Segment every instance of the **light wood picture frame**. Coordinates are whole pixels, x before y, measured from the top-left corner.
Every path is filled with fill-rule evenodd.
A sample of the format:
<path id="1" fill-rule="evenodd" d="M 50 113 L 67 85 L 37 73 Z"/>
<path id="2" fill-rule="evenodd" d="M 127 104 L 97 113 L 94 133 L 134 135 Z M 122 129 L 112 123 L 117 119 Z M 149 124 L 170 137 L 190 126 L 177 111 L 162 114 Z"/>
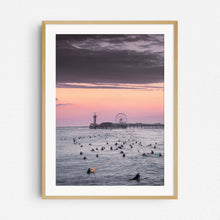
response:
<path id="1" fill-rule="evenodd" d="M 42 21 L 42 199 L 178 199 L 178 21 Z M 103 99 L 110 100 L 118 95 L 111 94 L 126 94 L 121 105 L 115 110 L 115 104 L 107 105 L 112 111 L 102 108 Z M 145 97 L 152 101 L 152 110 L 142 115 Z M 89 111 L 92 123 L 78 132 L 74 126 L 85 125 L 88 120 L 84 118 Z M 137 117 L 132 111 L 134 105 L 129 102 L 132 98 L 136 101 L 135 112 L 139 105 L 140 112 Z M 113 120 L 109 123 L 96 122 L 96 117 L 106 120 L 112 115 Z M 115 156 L 120 165 L 106 165 L 115 160 L 110 158 Z M 117 181 L 114 177 L 114 170 L 122 168 L 121 175 L 117 173 Z M 129 116 L 123 112 L 125 107 L 129 108 Z M 96 57 L 98 53 L 101 58 L 100 66 Z M 148 63 L 142 60 L 154 57 Z M 90 104 L 90 100 L 96 100 L 94 105 Z M 116 71 L 118 66 L 119 71 L 113 73 L 108 70 Z M 126 160 L 121 162 L 122 154 Z M 155 141 L 154 134 L 160 142 Z M 132 169 L 137 170 L 139 177 Z M 132 56 L 136 57 L 132 64 Z M 103 147 L 103 139 L 107 145 Z M 142 172 L 140 164 L 144 164 Z M 147 107 L 151 108 L 149 100 Z M 160 176 L 153 177 L 153 173 Z M 74 103 L 69 103 L 75 98 Z M 141 134 L 146 132 L 146 137 Z M 150 140 L 147 135 L 152 135 Z M 94 137 L 94 142 L 89 141 Z M 158 112 L 152 116 L 152 112 Z M 73 111 L 77 112 L 75 117 Z M 126 135 L 122 132 L 128 131 Z M 115 80 L 118 74 L 118 81 Z M 156 95 L 152 95 L 154 90 Z M 116 145 L 116 141 L 121 148 Z M 85 166 L 90 168 L 85 170 Z M 94 97 L 98 96 L 99 100 Z M 117 110 L 117 114 L 113 115 Z"/>

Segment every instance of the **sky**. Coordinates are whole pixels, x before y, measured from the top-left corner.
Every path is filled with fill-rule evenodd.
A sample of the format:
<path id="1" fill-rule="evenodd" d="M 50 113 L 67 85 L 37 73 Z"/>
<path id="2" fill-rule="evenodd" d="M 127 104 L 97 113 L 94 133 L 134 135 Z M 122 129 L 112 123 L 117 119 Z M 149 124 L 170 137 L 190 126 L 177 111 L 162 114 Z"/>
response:
<path id="1" fill-rule="evenodd" d="M 138 122 L 147 123 L 163 123 L 164 115 L 164 35 L 154 35 L 149 35 L 56 35 L 56 122 L 58 127 L 63 126 L 82 126 L 89 125 L 92 121 L 93 112 L 98 112 L 97 123 L 106 122 L 108 121 L 113 122 L 116 114 L 122 112 L 126 114 L 129 123 L 134 123 Z"/>

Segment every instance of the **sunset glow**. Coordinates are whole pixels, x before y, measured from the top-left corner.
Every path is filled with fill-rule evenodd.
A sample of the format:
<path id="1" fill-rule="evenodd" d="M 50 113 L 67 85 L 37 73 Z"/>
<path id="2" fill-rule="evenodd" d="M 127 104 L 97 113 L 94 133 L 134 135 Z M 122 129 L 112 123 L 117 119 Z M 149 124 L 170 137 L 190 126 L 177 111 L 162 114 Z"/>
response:
<path id="1" fill-rule="evenodd" d="M 128 117 L 128 122 L 163 123 L 163 90 L 159 89 L 159 90 L 148 91 L 137 89 L 95 89 L 73 88 L 56 88 L 57 106 L 57 126 L 68 126 L 89 125 L 92 121 L 92 116 L 93 112 L 99 112 L 98 117 L 98 122 L 107 121 L 114 122 L 115 115 L 119 112 L 124 112 Z"/>

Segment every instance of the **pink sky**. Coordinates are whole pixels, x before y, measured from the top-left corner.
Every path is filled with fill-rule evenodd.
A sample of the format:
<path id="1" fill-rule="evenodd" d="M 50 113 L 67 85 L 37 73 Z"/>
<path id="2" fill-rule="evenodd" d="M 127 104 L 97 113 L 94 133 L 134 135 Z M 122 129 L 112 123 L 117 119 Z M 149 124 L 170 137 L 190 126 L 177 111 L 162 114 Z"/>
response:
<path id="1" fill-rule="evenodd" d="M 80 85 L 80 88 L 56 88 L 56 96 L 57 100 L 56 113 L 56 119 L 57 127 L 66 126 L 88 126 L 92 121 L 93 112 L 98 112 L 97 123 L 105 122 L 107 121 L 114 122 L 115 115 L 120 112 L 122 112 L 126 114 L 128 118 L 128 123 L 142 122 L 143 123 L 163 123 L 164 117 L 163 85 L 163 83 L 157 83 L 149 85 L 137 84 L 132 84 L 132 89 L 130 84 L 120 84 L 117 89 L 116 84 L 112 90 L 109 86 L 104 85 L 105 88 L 96 88 L 91 88 L 91 85 Z"/>

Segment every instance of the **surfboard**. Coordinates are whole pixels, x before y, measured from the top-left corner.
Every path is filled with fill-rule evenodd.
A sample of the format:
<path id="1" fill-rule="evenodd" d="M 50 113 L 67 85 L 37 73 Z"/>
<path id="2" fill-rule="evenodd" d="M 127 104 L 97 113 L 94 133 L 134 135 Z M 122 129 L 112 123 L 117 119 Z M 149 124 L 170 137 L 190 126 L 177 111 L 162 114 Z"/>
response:
<path id="1" fill-rule="evenodd" d="M 96 166 L 90 171 L 93 173 L 94 173 L 97 167 Z"/>

